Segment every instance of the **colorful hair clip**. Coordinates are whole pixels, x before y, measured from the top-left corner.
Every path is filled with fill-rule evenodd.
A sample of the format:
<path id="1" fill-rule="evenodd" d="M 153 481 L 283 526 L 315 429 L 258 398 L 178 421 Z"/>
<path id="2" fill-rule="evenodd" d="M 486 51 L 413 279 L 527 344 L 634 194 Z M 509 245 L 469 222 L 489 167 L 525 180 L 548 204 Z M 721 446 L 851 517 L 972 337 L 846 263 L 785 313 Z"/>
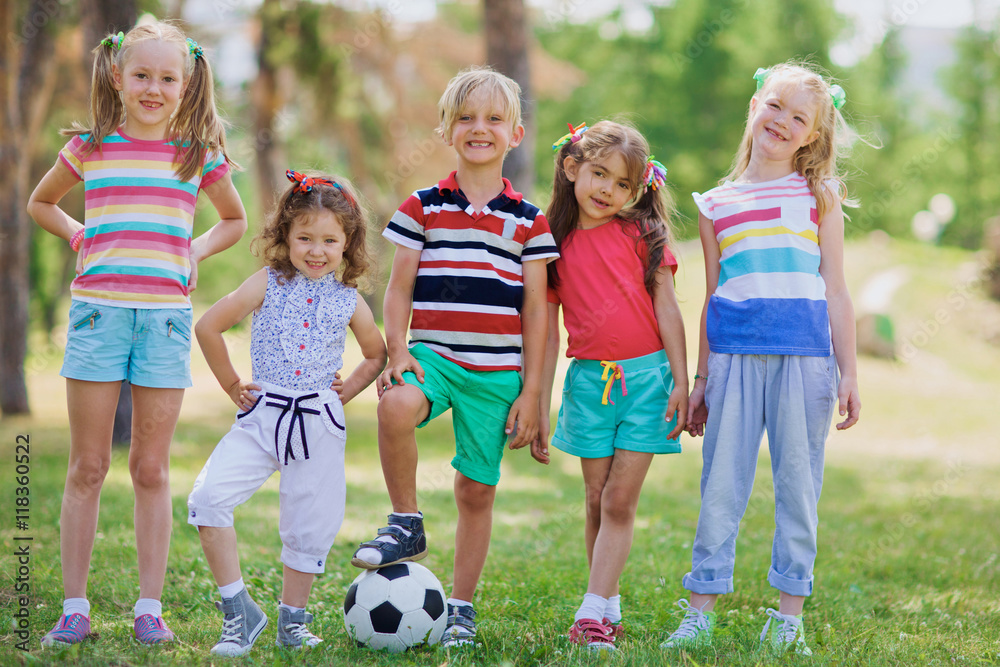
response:
<path id="1" fill-rule="evenodd" d="M 569 122 L 568 125 L 570 132 L 562 137 L 553 144 L 552 147 L 554 151 L 558 150 L 567 143 L 575 143 L 581 139 L 583 134 L 588 128 L 585 122 L 575 127 Z"/>
<path id="2" fill-rule="evenodd" d="M 356 207 L 357 205 L 354 199 L 339 183 L 320 177 L 311 177 L 288 168 L 285 173 L 288 180 L 295 184 L 293 188 L 293 193 L 307 193 L 311 192 L 314 186 L 319 185 L 331 186 L 339 190 L 352 207 Z"/>
<path id="3" fill-rule="evenodd" d="M 757 83 L 757 90 L 759 91 L 762 87 L 767 77 L 771 74 L 771 70 L 767 68 L 758 68 L 753 76 Z"/>
<path id="4" fill-rule="evenodd" d="M 101 45 L 106 46 L 111 46 L 116 50 L 120 50 L 122 44 L 125 36 L 123 32 L 119 31 L 117 34 L 107 37 L 100 42 Z"/>
<path id="5" fill-rule="evenodd" d="M 189 52 L 196 60 L 204 57 L 204 53 L 202 48 L 196 41 L 191 38 L 187 38 L 186 42 L 188 47 Z"/>
<path id="6" fill-rule="evenodd" d="M 835 84 L 830 87 L 830 93 L 833 100 L 833 105 L 836 110 L 840 110 L 846 102 L 846 94 L 843 88 L 839 84 Z"/>
<path id="7" fill-rule="evenodd" d="M 642 178 L 643 190 L 645 192 L 651 187 L 655 191 L 663 187 L 666 182 L 667 168 L 651 155 L 648 159 L 646 165 Z"/>

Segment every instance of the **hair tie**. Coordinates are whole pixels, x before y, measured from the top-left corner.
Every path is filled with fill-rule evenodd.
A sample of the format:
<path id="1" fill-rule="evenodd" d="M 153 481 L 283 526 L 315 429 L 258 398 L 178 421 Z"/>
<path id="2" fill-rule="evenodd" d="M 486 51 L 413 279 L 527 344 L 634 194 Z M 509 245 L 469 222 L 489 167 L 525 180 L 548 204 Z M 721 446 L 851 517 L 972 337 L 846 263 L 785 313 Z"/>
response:
<path id="1" fill-rule="evenodd" d="M 581 139 L 583 134 L 588 128 L 585 122 L 575 127 L 570 122 L 568 125 L 570 132 L 563 136 L 552 145 L 554 151 L 558 150 L 567 143 L 575 143 Z"/>
<path id="2" fill-rule="evenodd" d="M 187 38 L 186 41 L 188 48 L 189 52 L 196 60 L 204 57 L 204 53 L 203 49 L 196 41 L 191 38 Z"/>
<path id="3" fill-rule="evenodd" d="M 286 177 L 294 184 L 293 189 L 293 193 L 307 193 L 311 192 L 314 186 L 319 185 L 331 186 L 337 189 L 349 203 L 352 207 L 357 208 L 356 201 L 347 190 L 346 190 L 338 183 L 322 177 L 312 177 L 288 168 L 286 171 Z"/>
<path id="4" fill-rule="evenodd" d="M 767 77 L 771 74 L 771 70 L 767 68 L 758 68 L 753 76 L 757 83 L 757 92 L 761 89 Z"/>
<path id="5" fill-rule="evenodd" d="M 846 102 L 846 94 L 843 88 L 839 84 L 834 84 L 829 87 L 829 93 L 832 99 L 833 105 L 836 110 L 840 110 Z M 765 81 L 771 73 L 771 69 L 762 68 L 758 68 L 753 76 L 757 83 L 757 92 L 761 89 Z"/>
<path id="6" fill-rule="evenodd" d="M 123 32 L 121 30 L 116 34 L 105 38 L 99 43 L 103 46 L 110 46 L 119 51 L 125 36 Z"/>
<path id="7" fill-rule="evenodd" d="M 837 84 L 831 86 L 829 91 L 833 101 L 833 105 L 836 110 L 840 110 L 846 102 L 846 94 L 843 88 Z"/>
<path id="8" fill-rule="evenodd" d="M 655 191 L 663 187 L 666 182 L 667 168 L 652 156 L 648 158 L 642 179 L 644 193 L 651 187 Z"/>

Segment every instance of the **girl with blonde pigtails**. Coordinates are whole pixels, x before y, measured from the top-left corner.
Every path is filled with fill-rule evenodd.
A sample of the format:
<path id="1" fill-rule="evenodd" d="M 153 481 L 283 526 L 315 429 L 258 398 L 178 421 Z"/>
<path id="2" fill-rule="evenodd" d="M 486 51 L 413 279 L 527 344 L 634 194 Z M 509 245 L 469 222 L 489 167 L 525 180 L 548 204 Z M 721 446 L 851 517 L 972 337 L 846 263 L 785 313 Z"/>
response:
<path id="1" fill-rule="evenodd" d="M 106 37 L 95 50 L 89 128 L 76 125 L 64 133 L 72 136 L 30 197 L 27 210 L 41 228 L 68 241 L 78 256 L 62 375 L 66 378 L 71 440 L 68 469 L 60 516 L 60 546 L 65 600 L 59 621 L 42 639 L 43 646 L 81 643 L 91 631 L 91 618 L 87 587 L 99 511 L 100 492 L 110 464 L 114 415 L 123 379 L 131 383 L 134 416 L 128 463 L 134 489 L 139 598 L 134 607 L 134 634 L 139 643 L 169 643 L 175 638 L 163 620 L 161 603 L 173 517 L 169 484 L 169 449 L 185 389 L 190 386 L 191 291 L 196 288 L 199 262 L 235 244 L 247 229 L 246 214 L 229 173 L 235 165 L 226 152 L 224 125 L 215 108 L 212 71 L 202 48 L 170 23 L 154 23 Z M 221 218 L 212 228 L 193 239 L 193 221 L 199 193 L 204 191 Z M 58 206 L 63 196 L 81 180 L 85 188 L 85 216 L 82 224 Z"/>

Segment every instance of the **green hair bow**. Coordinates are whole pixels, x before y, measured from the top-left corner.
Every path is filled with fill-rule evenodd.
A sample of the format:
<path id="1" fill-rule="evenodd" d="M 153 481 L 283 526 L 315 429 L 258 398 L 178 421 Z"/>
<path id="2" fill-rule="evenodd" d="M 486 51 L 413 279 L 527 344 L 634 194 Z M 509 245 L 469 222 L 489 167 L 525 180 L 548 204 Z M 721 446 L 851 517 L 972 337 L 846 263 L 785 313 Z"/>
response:
<path id="1" fill-rule="evenodd" d="M 834 84 L 829 87 L 829 92 L 833 101 L 833 105 L 836 110 L 840 110 L 846 103 L 846 92 L 839 84 Z M 757 83 L 757 92 L 762 88 L 766 80 L 771 73 L 771 70 L 767 68 L 758 68 L 753 76 Z"/>
<path id="2" fill-rule="evenodd" d="M 125 36 L 123 32 L 119 31 L 117 34 L 107 37 L 99 43 L 103 46 L 111 46 L 116 50 L 120 50 Z"/>

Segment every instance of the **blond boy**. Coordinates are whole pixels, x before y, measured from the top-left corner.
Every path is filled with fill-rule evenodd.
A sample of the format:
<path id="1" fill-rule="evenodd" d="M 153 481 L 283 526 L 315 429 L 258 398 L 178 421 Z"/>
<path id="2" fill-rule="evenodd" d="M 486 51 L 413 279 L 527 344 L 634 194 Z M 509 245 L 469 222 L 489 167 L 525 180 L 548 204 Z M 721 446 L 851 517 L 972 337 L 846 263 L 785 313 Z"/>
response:
<path id="1" fill-rule="evenodd" d="M 545 265 L 558 256 L 546 219 L 539 209 L 525 200 L 502 175 L 504 156 L 524 138 L 518 84 L 489 68 L 471 68 L 452 79 L 439 102 L 440 134 L 457 153 L 458 169 L 436 185 L 414 192 L 393 216 L 382 235 L 397 247 L 384 301 L 384 321 L 390 363 L 377 381 L 380 459 L 392 507 L 388 523 L 374 540 L 361 544 L 351 563 L 369 570 L 426 557 L 427 545 L 416 493 L 417 448 L 415 430 L 451 407 L 456 443 L 454 492 L 458 510 L 452 595 L 448 602 L 448 625 L 441 642 L 444 647 L 475 644 L 476 627 L 472 599 L 488 553 L 495 493 L 505 443 L 515 450 L 529 444 L 537 436 L 541 370 L 547 326 Z"/>

